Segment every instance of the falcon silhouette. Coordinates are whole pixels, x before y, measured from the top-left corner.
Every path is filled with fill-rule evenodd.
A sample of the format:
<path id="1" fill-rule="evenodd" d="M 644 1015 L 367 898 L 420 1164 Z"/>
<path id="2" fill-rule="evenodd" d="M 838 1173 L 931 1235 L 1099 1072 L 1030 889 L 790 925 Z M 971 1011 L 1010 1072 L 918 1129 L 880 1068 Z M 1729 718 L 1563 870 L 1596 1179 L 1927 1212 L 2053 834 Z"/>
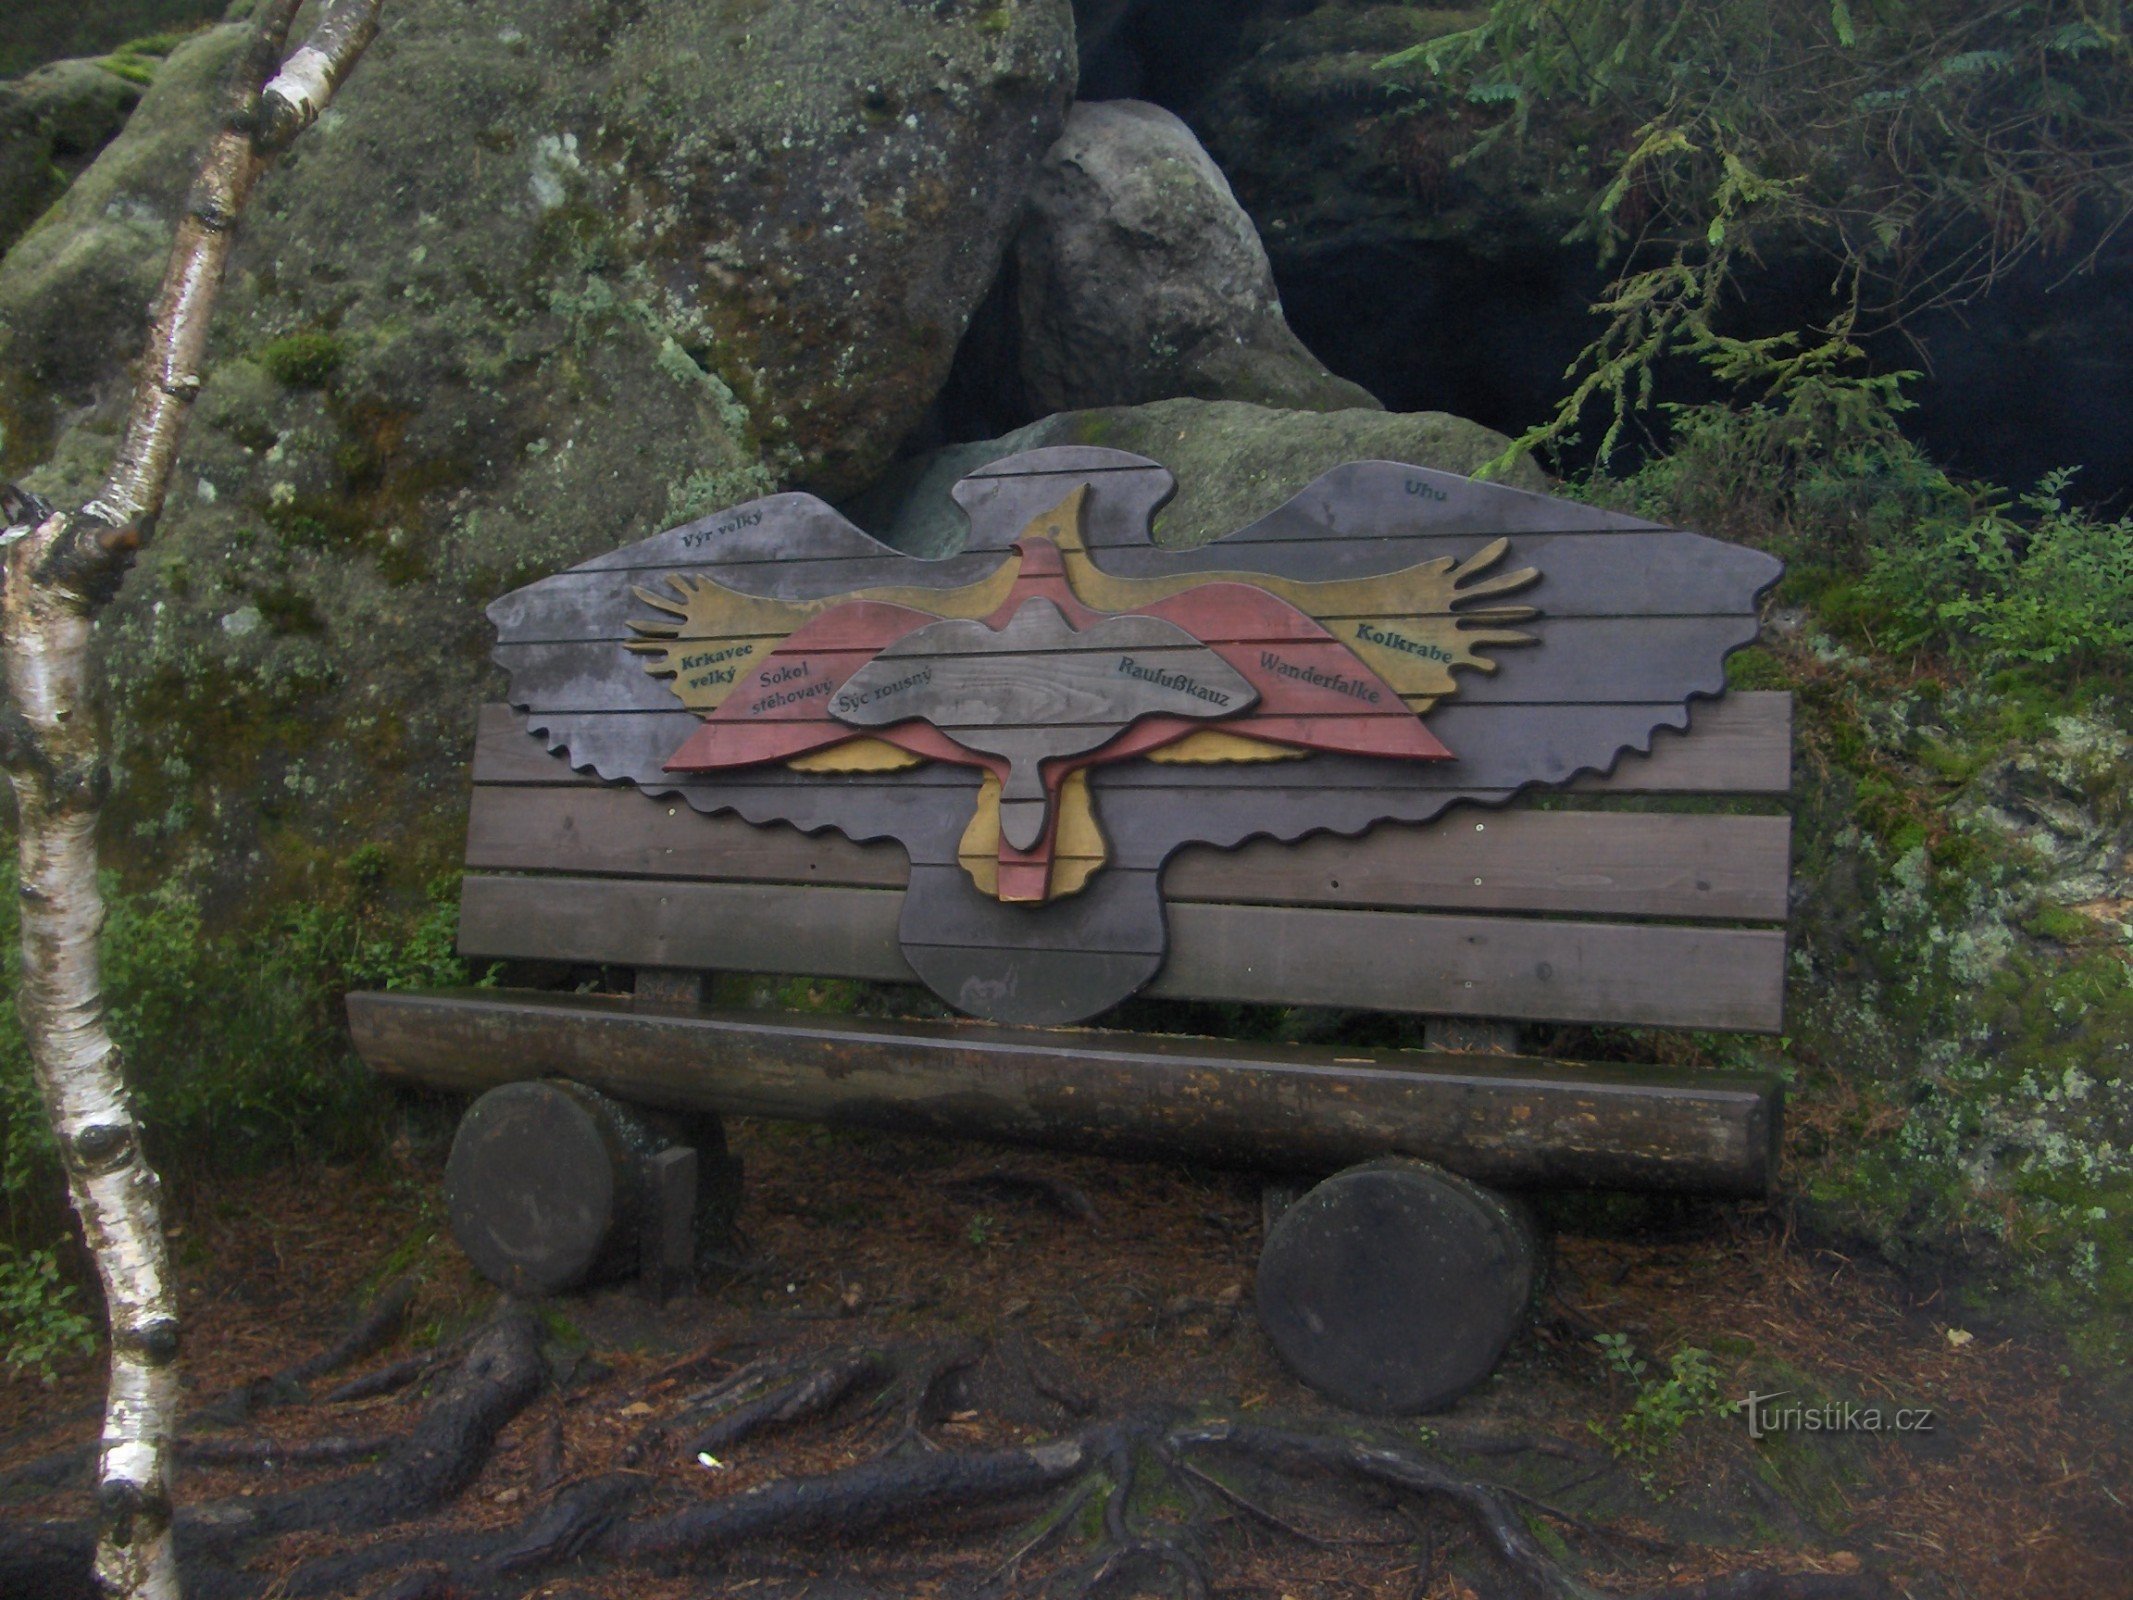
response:
<path id="1" fill-rule="evenodd" d="M 1397 694 L 1317 620 L 1265 590 L 1242 583 L 1210 581 L 1129 612 L 1101 613 L 1076 596 L 1054 540 L 1027 530 L 1012 546 L 1016 574 L 1003 602 L 983 620 L 948 619 L 895 603 L 860 598 L 836 606 L 796 630 L 751 670 L 664 765 L 670 773 L 704 773 L 788 760 L 868 735 L 922 758 L 982 768 L 1000 781 L 1001 867 L 1050 869 L 1062 783 L 1085 767 L 1158 752 L 1213 724 L 1239 737 L 1277 746 L 1434 760 L 1451 756 Z M 1270 655 L 1288 671 L 1269 670 Z"/>

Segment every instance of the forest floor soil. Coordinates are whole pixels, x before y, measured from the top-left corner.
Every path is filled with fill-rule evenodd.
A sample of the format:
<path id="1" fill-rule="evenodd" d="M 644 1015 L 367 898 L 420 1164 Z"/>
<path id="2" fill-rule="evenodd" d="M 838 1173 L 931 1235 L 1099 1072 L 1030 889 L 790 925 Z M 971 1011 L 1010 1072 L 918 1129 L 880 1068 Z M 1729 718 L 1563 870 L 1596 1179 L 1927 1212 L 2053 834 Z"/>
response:
<path id="1" fill-rule="evenodd" d="M 543 1376 L 443 1506 L 391 1527 L 309 1526 L 252 1541 L 189 1592 L 548 1596 L 548 1600 L 1189 1593 L 1288 1600 L 1492 1596 L 1526 1592 L 1468 1521 L 1417 1497 L 1327 1474 L 1181 1464 L 1138 1480 L 1003 1497 L 649 1562 L 573 1557 L 583 1540 L 472 1588 L 454 1558 L 591 1484 L 623 1484 L 633 1504 L 665 1513 L 891 1461 L 1039 1446 L 1110 1418 L 1158 1419 L 1153 1433 L 1225 1422 L 1398 1450 L 1507 1491 L 1537 1543 L 1601 1594 L 1717 1593 L 1728 1574 L 1855 1576 L 1913 1597 L 2133 1597 L 2133 1450 L 2046 1334 L 1975 1327 L 1941 1295 L 1795 1235 L 1780 1208 L 1714 1203 L 1563 1209 L 1539 1313 L 1491 1379 L 1440 1415 L 1363 1418 L 1321 1400 L 1286 1373 L 1252 1315 L 1262 1191 L 1247 1175 L 742 1121 L 730 1130 L 747 1179 L 731 1267 L 659 1306 L 622 1284 L 537 1305 Z M 276 1462 L 275 1446 L 405 1436 L 499 1300 L 468 1268 L 442 1224 L 441 1157 L 403 1147 L 379 1166 L 296 1168 L 192 1188 L 173 1231 L 185 1323 L 185 1384 L 196 1413 L 225 1396 L 214 1435 L 241 1438 L 256 1460 L 188 1459 L 177 1486 L 184 1505 L 262 1503 L 363 1468 Z M 46 1385 L 15 1377 L 0 1392 L 0 1519 L 82 1517 L 86 1485 L 21 1470 L 94 1438 L 100 1371 L 85 1358 Z M 1932 1412 L 1930 1429 L 1766 1435 L 1666 1384 L 1670 1354 L 1705 1350 L 1724 1398 L 1788 1389 L 1807 1402 Z M 734 1375 L 819 1373 L 858 1357 L 858 1376 L 839 1400 L 725 1446 L 692 1448 L 719 1403 L 704 1397 Z M 298 1391 L 258 1383 L 336 1342 L 388 1282 L 413 1281 L 409 1312 L 373 1354 Z M 431 1350 L 438 1359 L 404 1387 L 334 1403 L 330 1390 Z M 1104 1547 L 1103 1495 L 1134 1525 L 1137 1566 Z M 1607 1359 L 1600 1335 L 1626 1335 L 1646 1371 L 1631 1377 Z M 330 1564 L 376 1544 L 373 1570 Z M 232 1424 L 225 1399 L 250 1387 L 253 1404 Z"/>

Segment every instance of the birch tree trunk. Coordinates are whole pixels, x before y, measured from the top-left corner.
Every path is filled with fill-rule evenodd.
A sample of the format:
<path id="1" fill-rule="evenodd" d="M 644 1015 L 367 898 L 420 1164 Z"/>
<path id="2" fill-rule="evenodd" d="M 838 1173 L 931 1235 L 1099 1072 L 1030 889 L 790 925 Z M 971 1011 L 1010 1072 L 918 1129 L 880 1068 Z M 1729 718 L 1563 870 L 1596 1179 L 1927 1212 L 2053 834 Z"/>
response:
<path id="1" fill-rule="evenodd" d="M 109 1595 L 174 1600 L 180 1590 L 173 1549 L 171 1478 L 179 1335 L 156 1177 L 146 1161 L 117 1049 L 105 1024 L 98 951 L 105 910 L 98 890 L 97 822 L 110 782 L 101 733 L 91 705 L 89 649 L 94 619 L 155 527 L 181 441 L 235 225 L 262 171 L 317 116 L 376 31 L 380 0 L 328 0 L 309 42 L 281 61 L 297 0 L 266 0 L 173 243 L 127 425 L 109 475 L 94 499 L 75 511 L 56 511 L 24 493 L 0 487 L 0 511 L 11 525 L 0 537 L 0 654 L 5 663 L 7 703 L 0 711 L 0 755 L 15 791 L 19 834 L 22 968 L 18 1002 L 42 1096 L 109 1310 L 111 1369 L 99 1461 L 96 1581 Z"/>

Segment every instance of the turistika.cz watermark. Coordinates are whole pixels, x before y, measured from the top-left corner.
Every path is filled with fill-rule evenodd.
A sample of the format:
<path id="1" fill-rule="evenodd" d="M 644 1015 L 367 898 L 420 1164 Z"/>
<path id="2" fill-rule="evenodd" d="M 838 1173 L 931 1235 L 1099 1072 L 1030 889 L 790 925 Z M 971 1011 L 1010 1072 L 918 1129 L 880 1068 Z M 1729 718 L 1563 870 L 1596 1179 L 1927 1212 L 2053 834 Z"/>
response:
<path id="1" fill-rule="evenodd" d="M 1772 1433 L 1795 1432 L 1874 1433 L 1924 1433 L 1936 1431 L 1938 1418 L 1932 1408 L 1883 1406 L 1879 1404 L 1829 1400 L 1810 1403 L 1798 1400 L 1783 1404 L 1794 1392 L 1780 1391 L 1767 1394 L 1752 1393 L 1737 1403 L 1741 1415 L 1745 1418 L 1751 1439 L 1759 1440 Z"/>

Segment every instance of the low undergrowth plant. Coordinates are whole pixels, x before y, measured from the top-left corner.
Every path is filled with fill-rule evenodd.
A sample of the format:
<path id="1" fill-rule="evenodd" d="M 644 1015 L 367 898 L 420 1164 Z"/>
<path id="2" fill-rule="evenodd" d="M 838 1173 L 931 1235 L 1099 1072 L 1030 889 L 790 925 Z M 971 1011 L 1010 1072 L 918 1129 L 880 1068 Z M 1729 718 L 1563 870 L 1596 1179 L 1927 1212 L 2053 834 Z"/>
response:
<path id="1" fill-rule="evenodd" d="M 353 1157 L 372 1152 L 382 1135 L 382 1103 L 372 1079 L 348 1048 L 339 1001 L 349 989 L 464 984 L 473 978 L 454 951 L 457 880 L 440 880 L 416 906 L 399 903 L 383 893 L 384 852 L 367 845 L 346 859 L 327 892 L 252 927 L 225 931 L 208 926 L 196 897 L 172 879 L 138 891 L 106 878 L 105 991 L 113 1034 L 125 1053 L 153 1162 L 178 1184 L 205 1174 L 247 1170 L 292 1156 Z M 0 1252 L 0 1288 L 17 1326 L 38 1326 L 39 1285 L 65 1276 L 52 1247 L 69 1230 L 63 1181 L 37 1090 L 11 983 L 0 997 Z M 13 851 L 0 866 L 0 960 L 11 974 L 19 962 Z"/>
<path id="2" fill-rule="evenodd" d="M 33 1374 L 47 1384 L 55 1378 L 55 1358 L 66 1354 L 87 1355 L 96 1347 L 95 1326 L 80 1305 L 79 1289 L 62 1275 L 54 1248 L 24 1252 L 0 1245 L 0 1363 L 11 1376 Z"/>
<path id="3" fill-rule="evenodd" d="M 2075 474 L 2071 469 L 2053 473 L 2015 504 L 2029 516 L 1989 501 L 1965 516 L 1927 516 L 1902 525 L 1870 549 L 1860 594 L 1889 621 L 1884 647 L 1900 652 L 1946 643 L 1961 657 L 1983 666 L 2010 665 L 2062 671 L 2073 678 L 2122 675 L 2133 654 L 2133 518 L 2104 519 L 2067 506 L 2066 491 Z"/>
<path id="4" fill-rule="evenodd" d="M 1739 1407 L 1723 1395 L 1712 1355 L 1699 1347 L 1683 1346 L 1669 1356 L 1664 1377 L 1654 1373 L 1626 1334 L 1598 1334 L 1593 1340 L 1609 1373 L 1630 1388 L 1630 1406 L 1611 1422 L 1590 1422 L 1588 1428 L 1608 1445 L 1616 1457 L 1633 1463 L 1640 1483 L 1648 1491 L 1664 1499 L 1659 1468 L 1689 1424 L 1699 1419 L 1732 1415 Z"/>
<path id="5" fill-rule="evenodd" d="M 1909 407 L 1899 383 L 1828 370 L 1799 377 L 1783 400 L 1671 406 L 1671 448 L 1622 478 L 1592 473 L 1575 490 L 1590 498 L 1744 539 L 1786 558 L 1790 569 L 1779 599 L 1806 602 L 1816 621 L 1846 646 L 1901 667 L 1938 666 L 1971 678 L 2011 671 L 2069 710 L 2096 691 L 2122 688 L 2133 659 L 2133 517 L 2110 517 L 2071 503 L 2076 467 L 2050 472 L 2027 494 L 1949 476 L 1901 434 L 1901 414 Z"/>

